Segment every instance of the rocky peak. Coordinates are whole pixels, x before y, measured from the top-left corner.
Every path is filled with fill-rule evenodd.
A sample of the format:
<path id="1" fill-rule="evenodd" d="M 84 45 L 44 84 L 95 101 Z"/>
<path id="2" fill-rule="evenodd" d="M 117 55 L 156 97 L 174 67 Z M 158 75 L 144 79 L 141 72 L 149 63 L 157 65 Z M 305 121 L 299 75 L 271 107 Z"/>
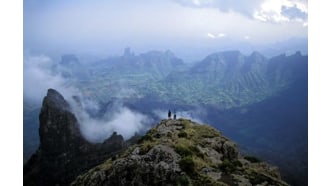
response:
<path id="1" fill-rule="evenodd" d="M 103 145 L 108 146 L 115 146 L 119 148 L 123 147 L 124 145 L 124 140 L 123 136 L 120 136 L 122 135 L 115 133 L 117 132 L 113 132 L 113 134 L 107 139 L 103 142 Z"/>
<path id="2" fill-rule="evenodd" d="M 203 125 L 184 119 L 178 120 L 163 120 L 153 128 L 148 131 L 139 141 L 138 144 L 132 146 L 115 158 L 109 159 L 104 163 L 97 166 L 77 178 L 71 185 L 158 185 L 259 185 L 288 185 L 282 181 L 277 168 L 261 161 L 254 157 L 242 156 L 239 152 L 236 144 L 224 136 L 217 130 L 207 125 Z"/>
<path id="3" fill-rule="evenodd" d="M 82 172 L 91 168 L 99 164 L 111 156 L 113 153 L 118 151 L 125 147 L 124 140 L 122 136 L 115 133 L 102 144 L 93 144 L 89 142 L 82 137 L 76 117 L 70 110 L 70 106 L 69 104 L 60 93 L 53 89 L 49 89 L 46 97 L 45 95 L 39 117 L 40 126 L 39 128 L 40 144 L 37 151 L 28 161 L 24 166 L 24 184 L 31 185 L 67 185 L 78 175 Z"/>
<path id="4" fill-rule="evenodd" d="M 266 61 L 267 59 L 267 58 L 257 51 L 253 51 L 251 55 L 247 57 L 253 59 L 256 61 Z"/>
<path id="5" fill-rule="evenodd" d="M 43 101 L 43 107 L 51 107 L 55 109 L 64 110 L 69 110 L 70 106 L 69 105 L 64 98 L 59 92 L 54 89 L 48 89 L 47 94 Z"/>
<path id="6" fill-rule="evenodd" d="M 49 89 L 46 96 L 43 101 L 42 107 L 39 116 L 40 125 L 39 129 L 40 143 L 40 147 L 44 152 L 59 153 L 70 150 L 70 152 L 74 148 L 76 143 L 80 144 L 84 143 L 89 144 L 81 135 L 77 124 L 77 120 L 73 113 L 70 110 L 70 106 L 68 103 L 60 93 L 53 89 Z"/>

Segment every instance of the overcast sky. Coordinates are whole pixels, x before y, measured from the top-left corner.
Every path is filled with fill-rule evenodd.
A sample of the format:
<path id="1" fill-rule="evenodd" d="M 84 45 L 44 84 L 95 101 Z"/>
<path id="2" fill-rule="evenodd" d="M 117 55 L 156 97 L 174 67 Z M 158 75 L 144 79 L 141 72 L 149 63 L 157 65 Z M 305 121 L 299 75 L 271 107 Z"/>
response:
<path id="1" fill-rule="evenodd" d="M 42 52 L 108 54 L 110 55 L 122 53 L 124 47 L 130 46 L 133 50 L 141 52 L 153 49 L 162 50 L 184 50 L 204 48 L 239 48 L 243 46 L 261 46 L 286 41 L 292 38 L 307 39 L 308 21 L 308 13 L 307 0 L 176 0 L 165 0 L 161 1 L 143 0 L 122 0 L 118 1 L 110 0 L 58 0 L 54 1 L 34 0 L 24 0 L 24 51 Z"/>

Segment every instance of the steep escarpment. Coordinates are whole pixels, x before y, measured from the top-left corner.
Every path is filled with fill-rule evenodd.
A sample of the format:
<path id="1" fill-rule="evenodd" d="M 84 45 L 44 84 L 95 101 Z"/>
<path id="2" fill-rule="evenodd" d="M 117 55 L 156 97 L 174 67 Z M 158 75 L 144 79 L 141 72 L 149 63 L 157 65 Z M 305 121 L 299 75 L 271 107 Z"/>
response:
<path id="1" fill-rule="evenodd" d="M 78 127 L 78 123 L 76 118 L 72 112 L 70 106 L 60 93 L 53 89 L 49 89 L 46 97 L 44 98 L 39 117 L 40 126 L 39 128 L 40 144 L 38 150 L 32 156 L 24 166 L 24 185 L 67 185 L 78 175 L 82 172 L 91 168 L 99 164 L 111 156 L 115 152 L 123 148 L 125 144 L 123 137 L 114 133 L 110 138 L 99 144 L 93 144 L 85 140 L 82 136 Z"/>
<path id="2" fill-rule="evenodd" d="M 244 156 L 239 153 L 237 146 L 234 142 L 228 139 L 215 129 L 207 125 L 203 125 L 195 123 L 189 120 L 180 119 L 178 120 L 163 120 L 153 128 L 148 131 L 139 141 L 138 144 L 132 146 L 116 156 L 80 175 L 71 185 L 158 185 L 259 185 L 288 185 L 281 178 L 277 168 L 259 160 L 256 157 Z"/>

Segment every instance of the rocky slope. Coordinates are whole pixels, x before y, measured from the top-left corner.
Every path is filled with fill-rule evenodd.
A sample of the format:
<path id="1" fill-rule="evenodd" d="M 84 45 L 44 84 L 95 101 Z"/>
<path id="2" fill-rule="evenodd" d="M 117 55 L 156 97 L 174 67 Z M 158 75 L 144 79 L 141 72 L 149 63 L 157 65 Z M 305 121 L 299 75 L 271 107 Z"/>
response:
<path id="1" fill-rule="evenodd" d="M 108 158 L 115 152 L 123 148 L 125 144 L 122 136 L 115 133 L 101 144 L 93 144 L 85 140 L 82 136 L 78 127 L 77 119 L 71 111 L 70 106 L 63 96 L 53 89 L 49 89 L 46 97 L 44 98 L 42 108 L 39 117 L 40 126 L 39 128 L 40 144 L 38 150 L 32 156 L 24 166 L 23 175 L 24 173 L 24 185 L 67 185 L 74 180 L 77 175 L 101 163 Z"/>
<path id="2" fill-rule="evenodd" d="M 178 120 L 163 120 L 153 128 L 148 131 L 146 135 L 141 138 L 137 144 L 130 147 L 126 150 L 103 163 L 91 169 L 87 172 L 77 177 L 71 185 L 75 186 L 82 185 L 157 185 L 288 185 L 281 178 L 277 168 L 261 161 L 254 157 L 244 156 L 239 153 L 236 144 L 222 135 L 219 131 L 207 125 L 203 125 L 195 123 L 189 120 L 180 119 Z"/>

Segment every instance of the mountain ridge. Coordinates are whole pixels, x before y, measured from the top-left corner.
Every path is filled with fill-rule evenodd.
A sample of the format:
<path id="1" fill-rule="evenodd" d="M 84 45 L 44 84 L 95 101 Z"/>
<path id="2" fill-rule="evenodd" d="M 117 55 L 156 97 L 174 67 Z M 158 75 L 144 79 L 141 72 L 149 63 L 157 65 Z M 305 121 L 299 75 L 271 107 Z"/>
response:
<path id="1" fill-rule="evenodd" d="M 80 81 L 76 78 L 73 84 L 79 88 L 84 94 L 105 103 L 112 99 L 116 99 L 116 95 L 121 94 L 122 89 L 127 89 L 135 93 L 125 96 L 131 98 L 156 97 L 165 102 L 169 102 L 172 100 L 178 101 L 182 104 L 188 104 L 192 105 L 201 104 L 215 104 L 220 105 L 224 108 L 228 108 L 237 107 L 261 101 L 276 94 L 287 87 L 302 75 L 307 73 L 296 69 L 307 67 L 307 57 L 298 52 L 295 54 L 287 56 L 285 54 L 269 58 L 264 57 L 262 54 L 256 51 L 247 56 L 238 51 L 227 51 L 212 53 L 199 62 L 189 65 L 169 51 L 151 51 L 137 55 L 127 50 L 125 55 L 117 57 L 111 57 L 103 61 L 87 64 L 78 70 L 89 76 Z M 296 65 L 294 61 L 303 61 L 300 65 Z M 84 68 L 89 70 L 85 73 Z M 114 94 L 107 94 L 111 92 Z"/>
<path id="2" fill-rule="evenodd" d="M 259 184 L 274 185 L 288 185 L 281 178 L 277 168 L 263 162 L 254 157 L 246 156 L 241 155 L 238 151 L 237 145 L 215 129 L 205 124 L 201 125 L 190 120 L 180 118 L 177 120 L 163 120 L 150 130 L 140 139 L 138 144 L 132 146 L 117 156 L 112 158 L 81 175 L 71 184 L 72 186 L 79 185 L 151 185 L 228 185 L 255 185 Z"/>

